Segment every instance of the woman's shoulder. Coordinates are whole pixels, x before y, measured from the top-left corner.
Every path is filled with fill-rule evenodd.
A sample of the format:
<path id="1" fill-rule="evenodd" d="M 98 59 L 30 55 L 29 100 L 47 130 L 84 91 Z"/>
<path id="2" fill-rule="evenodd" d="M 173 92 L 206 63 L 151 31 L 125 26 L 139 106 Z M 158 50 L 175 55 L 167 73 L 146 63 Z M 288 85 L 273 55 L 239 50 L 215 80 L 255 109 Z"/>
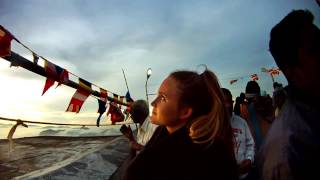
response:
<path id="1" fill-rule="evenodd" d="M 237 165 L 233 152 L 230 148 L 226 142 L 221 139 L 216 139 L 210 145 L 206 146 L 201 146 L 199 145 L 200 148 L 195 158 L 194 159 L 194 164 L 198 164 L 199 165 L 193 167 L 197 169 L 197 171 L 201 172 L 207 176 L 219 179 L 237 179 Z"/>

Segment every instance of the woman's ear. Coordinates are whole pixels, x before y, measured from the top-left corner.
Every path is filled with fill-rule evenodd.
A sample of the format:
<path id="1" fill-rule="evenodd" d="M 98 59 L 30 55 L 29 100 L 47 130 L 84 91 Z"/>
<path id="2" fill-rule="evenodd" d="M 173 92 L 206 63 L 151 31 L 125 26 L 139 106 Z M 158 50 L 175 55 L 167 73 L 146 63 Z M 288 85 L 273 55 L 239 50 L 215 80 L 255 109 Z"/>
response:
<path id="1" fill-rule="evenodd" d="M 183 120 L 186 120 L 190 118 L 193 112 L 193 109 L 190 107 L 185 107 L 181 109 L 179 118 Z"/>

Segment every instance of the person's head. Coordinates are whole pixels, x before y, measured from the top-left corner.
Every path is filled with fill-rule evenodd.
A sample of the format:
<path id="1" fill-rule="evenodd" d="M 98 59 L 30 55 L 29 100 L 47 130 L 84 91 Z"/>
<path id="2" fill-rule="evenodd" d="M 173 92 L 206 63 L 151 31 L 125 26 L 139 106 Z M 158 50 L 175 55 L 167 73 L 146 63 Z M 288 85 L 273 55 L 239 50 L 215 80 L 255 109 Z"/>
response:
<path id="1" fill-rule="evenodd" d="M 240 97 L 243 101 L 245 98 L 245 93 L 241 92 L 240 95 Z"/>
<path id="2" fill-rule="evenodd" d="M 232 115 L 233 109 L 233 103 L 232 96 L 231 92 L 227 89 L 225 88 L 221 88 L 224 96 L 224 103 L 227 109 L 230 116 Z"/>
<path id="3" fill-rule="evenodd" d="M 278 83 L 279 82 L 274 82 L 273 85 L 274 90 L 275 89 L 283 87 L 282 86 L 282 84 Z"/>
<path id="4" fill-rule="evenodd" d="M 218 80 L 214 73 L 209 70 L 206 70 L 200 74 L 190 71 L 177 71 L 170 74 L 162 83 L 159 89 L 157 98 L 151 103 L 153 110 L 151 120 L 154 124 L 166 126 L 169 132 L 173 132 L 186 124 L 189 129 L 189 135 L 195 143 L 212 143 L 214 138 L 219 137 L 223 138 L 229 135 L 224 134 L 230 127 L 228 120 L 228 115 L 223 103 L 223 97 Z"/>
<path id="5" fill-rule="evenodd" d="M 315 96 L 319 96 L 320 81 L 318 77 L 319 76 L 320 60 L 320 30 L 313 22 L 314 16 L 307 10 L 294 10 L 278 23 L 271 31 L 270 36 L 269 49 L 277 64 L 287 78 L 289 84 L 298 89 Z"/>
<path id="6" fill-rule="evenodd" d="M 284 89 L 283 88 L 278 90 L 274 93 L 274 104 L 275 108 L 278 107 L 283 107 L 281 106 L 285 103 L 286 97 L 286 93 Z"/>
<path id="7" fill-rule="evenodd" d="M 246 98 L 249 102 L 253 99 L 259 96 L 260 96 L 260 87 L 256 81 L 249 81 L 246 86 L 245 93 Z"/>
<path id="8" fill-rule="evenodd" d="M 131 117 L 135 123 L 139 123 L 142 124 L 145 120 L 149 114 L 149 110 L 148 103 L 144 100 L 137 100 L 133 102 L 131 106 L 131 113 L 130 111 Z"/>

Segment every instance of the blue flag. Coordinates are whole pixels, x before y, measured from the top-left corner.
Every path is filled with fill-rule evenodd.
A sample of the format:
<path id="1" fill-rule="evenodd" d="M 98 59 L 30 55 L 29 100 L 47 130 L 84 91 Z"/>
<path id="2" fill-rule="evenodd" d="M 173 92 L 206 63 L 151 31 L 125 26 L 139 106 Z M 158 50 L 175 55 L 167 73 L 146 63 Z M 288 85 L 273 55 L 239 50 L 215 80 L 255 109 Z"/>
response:
<path id="1" fill-rule="evenodd" d="M 128 90 L 125 96 L 128 103 L 129 102 L 133 102 L 133 100 L 130 95 L 129 91 Z"/>
<path id="2" fill-rule="evenodd" d="M 99 109 L 98 110 L 99 116 L 97 120 L 97 127 L 99 127 L 100 121 L 100 119 L 103 114 L 106 110 L 106 102 L 102 101 L 98 99 Z"/>

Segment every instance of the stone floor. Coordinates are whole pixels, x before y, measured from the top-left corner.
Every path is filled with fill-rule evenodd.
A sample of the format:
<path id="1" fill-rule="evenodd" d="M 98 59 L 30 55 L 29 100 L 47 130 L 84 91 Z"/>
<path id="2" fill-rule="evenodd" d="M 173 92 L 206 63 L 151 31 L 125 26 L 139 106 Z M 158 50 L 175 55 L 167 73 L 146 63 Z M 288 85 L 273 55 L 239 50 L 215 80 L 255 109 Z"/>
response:
<path id="1" fill-rule="evenodd" d="M 36 137 L 15 139 L 14 142 L 15 148 L 9 153 L 8 140 L 0 140 L 0 177 L 4 179 L 77 179 L 109 179 L 111 176 L 128 156 L 128 140 L 122 136 L 117 137 Z"/>

